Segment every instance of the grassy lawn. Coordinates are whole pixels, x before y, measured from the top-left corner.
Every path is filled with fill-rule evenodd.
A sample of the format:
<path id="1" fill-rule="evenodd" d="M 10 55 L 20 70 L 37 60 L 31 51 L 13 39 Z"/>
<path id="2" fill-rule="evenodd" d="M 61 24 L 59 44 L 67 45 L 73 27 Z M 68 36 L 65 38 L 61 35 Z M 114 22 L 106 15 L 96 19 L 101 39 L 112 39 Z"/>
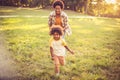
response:
<path id="1" fill-rule="evenodd" d="M 114 18 L 70 18 L 69 21 L 70 25 L 72 29 L 73 33 L 71 36 L 66 36 L 66 40 L 68 44 L 68 46 L 75 51 L 75 55 L 74 56 L 67 52 L 66 61 L 67 64 L 63 67 L 61 67 L 61 73 L 59 77 L 55 77 L 54 74 L 54 66 L 52 61 L 50 57 L 49 46 L 49 41 L 50 37 L 48 34 L 49 30 L 47 22 L 48 22 L 48 18 L 47 17 L 43 18 L 40 17 L 43 16 L 48 16 L 51 11 L 51 10 L 34 9 L 24 8 L 23 8 L 1 7 L 0 8 L 0 16 L 7 15 L 17 15 L 17 17 L 6 17 L 8 18 L 1 17 L 0 20 L 0 33 L 4 33 L 6 38 L 5 38 L 7 43 L 8 43 L 7 47 L 16 63 L 19 66 L 18 71 L 19 75 L 23 77 L 24 79 L 41 80 L 120 80 L 120 19 Z M 64 11 L 70 16 L 84 16 L 80 14 L 70 11 Z M 33 17 L 23 17 L 26 16 L 29 15 Z"/>

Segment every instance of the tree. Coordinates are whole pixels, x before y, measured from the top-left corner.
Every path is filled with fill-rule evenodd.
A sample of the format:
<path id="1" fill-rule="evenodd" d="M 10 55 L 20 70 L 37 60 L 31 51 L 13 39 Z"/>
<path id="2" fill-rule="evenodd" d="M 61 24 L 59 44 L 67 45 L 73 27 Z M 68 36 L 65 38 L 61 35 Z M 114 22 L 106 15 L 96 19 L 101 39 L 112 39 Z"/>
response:
<path id="1" fill-rule="evenodd" d="M 20 0 L 21 7 L 29 5 L 28 4 L 28 0 Z"/>
<path id="2" fill-rule="evenodd" d="M 45 7 L 50 5 L 50 0 L 31 0 L 30 3 L 30 7 L 36 7 L 45 8 Z"/>
<path id="3" fill-rule="evenodd" d="M 89 4 L 90 5 L 91 0 L 84 0 L 84 13 L 87 14 L 88 14 L 88 9 L 90 8 Z"/>

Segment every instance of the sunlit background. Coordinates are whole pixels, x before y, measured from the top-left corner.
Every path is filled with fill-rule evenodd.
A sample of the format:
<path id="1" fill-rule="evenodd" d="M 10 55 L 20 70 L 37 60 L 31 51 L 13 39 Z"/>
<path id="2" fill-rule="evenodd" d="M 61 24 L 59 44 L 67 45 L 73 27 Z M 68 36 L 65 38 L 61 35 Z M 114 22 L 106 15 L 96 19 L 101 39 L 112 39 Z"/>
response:
<path id="1" fill-rule="evenodd" d="M 5 54 L 5 52 L 1 53 L 0 52 L 0 66 L 6 64 L 6 66 L 2 68 L 0 68 L 0 80 L 64 80 L 116 80 L 120 80 L 120 0 L 63 0 L 65 4 L 64 12 L 68 14 L 69 20 L 68 20 L 73 33 L 71 36 L 66 36 L 65 39 L 71 49 L 75 51 L 75 55 L 71 55 L 66 51 L 67 55 L 66 56 L 66 63 L 65 67 L 61 67 L 61 71 L 59 79 L 55 77 L 54 76 L 54 68 L 53 63 L 50 56 L 49 47 L 49 42 L 48 42 L 50 38 L 49 34 L 48 21 L 48 17 L 50 13 L 54 10 L 51 5 L 53 0 L 0 0 L 0 46 L 5 46 L 10 53 L 5 55 L 5 58 L 1 55 L 1 54 Z M 9 60 L 6 56 L 8 56 L 10 55 L 14 62 L 13 66 L 15 66 L 14 70 L 18 72 L 17 77 L 21 79 L 1 79 L 1 74 L 5 74 L 4 72 L 9 73 L 3 69 L 7 68 L 9 71 L 10 69 L 8 65 L 8 64 L 4 61 Z M 6 44 L 7 45 L 2 45 L 2 40 L 5 40 Z M 0 47 L 0 51 L 2 51 L 1 47 Z M 10 74 L 9 77 L 11 77 Z"/>
<path id="2" fill-rule="evenodd" d="M 116 2 L 116 0 L 104 0 L 108 3 L 110 3 L 115 4 Z"/>

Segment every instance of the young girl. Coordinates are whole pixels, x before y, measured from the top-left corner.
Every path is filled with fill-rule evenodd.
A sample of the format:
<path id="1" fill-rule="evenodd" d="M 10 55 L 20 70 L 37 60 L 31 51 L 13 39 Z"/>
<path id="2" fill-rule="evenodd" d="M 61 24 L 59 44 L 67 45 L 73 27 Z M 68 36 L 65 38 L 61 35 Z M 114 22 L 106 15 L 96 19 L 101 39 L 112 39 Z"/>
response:
<path id="1" fill-rule="evenodd" d="M 71 49 L 69 49 L 66 43 L 62 37 L 61 39 L 61 37 L 63 33 L 60 27 L 55 27 L 51 29 L 50 34 L 51 35 L 54 37 L 50 39 L 50 51 L 53 62 L 54 60 L 55 66 L 55 72 L 57 76 L 59 75 L 60 71 L 59 67 L 60 67 L 61 64 L 63 66 L 65 63 L 65 49 L 67 49 L 71 54 L 75 54 L 74 53 Z"/>

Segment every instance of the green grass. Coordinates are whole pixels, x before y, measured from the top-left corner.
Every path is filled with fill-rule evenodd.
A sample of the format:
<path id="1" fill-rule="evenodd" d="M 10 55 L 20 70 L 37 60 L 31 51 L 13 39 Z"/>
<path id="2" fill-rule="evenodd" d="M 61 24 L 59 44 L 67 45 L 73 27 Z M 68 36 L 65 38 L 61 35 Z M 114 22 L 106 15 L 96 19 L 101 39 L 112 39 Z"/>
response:
<path id="1" fill-rule="evenodd" d="M 4 33 L 5 34 L 8 50 L 12 52 L 12 56 L 16 63 L 19 67 L 18 69 L 18 73 L 25 79 L 44 80 L 119 80 L 120 78 L 120 67 L 120 19 L 114 18 L 70 18 L 69 20 L 73 33 L 71 36 L 67 36 L 66 39 L 67 42 L 69 47 L 75 51 L 75 55 L 74 56 L 67 52 L 67 55 L 66 60 L 67 64 L 63 67 L 61 67 L 61 73 L 59 77 L 55 77 L 54 74 L 54 66 L 52 61 L 51 61 L 49 49 L 49 41 L 50 37 L 48 34 L 49 30 L 47 22 L 49 18 L 45 18 L 35 17 L 38 16 L 48 16 L 51 10 L 34 9 L 24 8 L 25 9 L 20 8 L 4 7 L 0 7 L 0 16 L 5 15 L 18 15 L 18 17 L 2 18 L 0 18 L 0 33 Z M 72 11 L 64 11 L 70 16 L 84 16 L 80 14 Z M 22 17 L 26 15 L 30 15 L 33 17 Z"/>

